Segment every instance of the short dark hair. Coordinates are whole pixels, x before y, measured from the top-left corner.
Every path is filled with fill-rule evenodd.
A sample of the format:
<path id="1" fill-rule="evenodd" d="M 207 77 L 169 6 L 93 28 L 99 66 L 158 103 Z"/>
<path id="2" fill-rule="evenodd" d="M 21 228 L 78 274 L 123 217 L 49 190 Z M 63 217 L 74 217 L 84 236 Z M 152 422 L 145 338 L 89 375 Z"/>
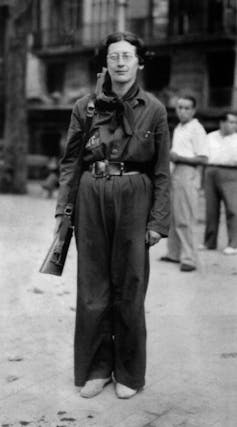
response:
<path id="1" fill-rule="evenodd" d="M 231 115 L 235 116 L 236 117 L 237 117 L 237 113 L 233 111 L 226 111 L 222 113 L 219 117 L 219 121 L 221 122 L 226 121 L 228 120 L 228 116 Z"/>
<path id="2" fill-rule="evenodd" d="M 192 102 L 193 108 L 196 108 L 197 104 L 197 102 L 196 98 L 192 95 L 187 93 L 183 94 L 182 94 L 178 96 L 178 100 L 181 99 L 183 99 L 188 100 Z"/>
<path id="3" fill-rule="evenodd" d="M 146 49 L 143 40 L 135 35 L 134 33 L 128 32 L 116 32 L 109 34 L 102 42 L 100 47 L 98 48 L 97 53 L 97 62 L 98 60 L 100 66 L 106 66 L 106 60 L 108 49 L 109 46 L 113 43 L 115 43 L 124 40 L 136 47 L 136 51 L 139 61 L 140 65 L 144 64 L 144 60 L 146 52 Z"/>

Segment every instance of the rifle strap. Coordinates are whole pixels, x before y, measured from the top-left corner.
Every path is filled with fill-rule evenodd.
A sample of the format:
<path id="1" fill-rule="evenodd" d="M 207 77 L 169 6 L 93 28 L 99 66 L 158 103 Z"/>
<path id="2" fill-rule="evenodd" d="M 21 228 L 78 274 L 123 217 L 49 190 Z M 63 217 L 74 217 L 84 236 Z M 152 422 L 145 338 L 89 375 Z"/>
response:
<path id="1" fill-rule="evenodd" d="M 89 138 L 90 131 L 95 111 L 95 100 L 96 98 L 94 93 L 89 99 L 87 106 L 87 110 L 85 123 L 84 130 L 82 137 L 82 142 L 75 167 L 72 180 L 72 185 L 68 195 L 67 203 L 64 212 L 64 214 L 72 218 L 75 205 L 78 188 L 83 169 L 82 166 L 84 152 L 85 146 Z"/>

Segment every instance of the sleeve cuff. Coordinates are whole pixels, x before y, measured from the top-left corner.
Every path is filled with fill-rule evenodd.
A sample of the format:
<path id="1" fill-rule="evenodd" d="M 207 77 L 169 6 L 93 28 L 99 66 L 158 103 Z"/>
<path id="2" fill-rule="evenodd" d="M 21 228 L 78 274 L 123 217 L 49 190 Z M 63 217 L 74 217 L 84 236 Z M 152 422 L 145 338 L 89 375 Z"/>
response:
<path id="1" fill-rule="evenodd" d="M 152 223 L 148 223 L 147 228 L 147 230 L 151 230 L 156 232 L 160 234 L 163 237 L 161 238 L 165 238 L 168 237 L 169 229 L 170 228 L 166 228 L 160 225 L 155 224 L 151 222 Z"/>

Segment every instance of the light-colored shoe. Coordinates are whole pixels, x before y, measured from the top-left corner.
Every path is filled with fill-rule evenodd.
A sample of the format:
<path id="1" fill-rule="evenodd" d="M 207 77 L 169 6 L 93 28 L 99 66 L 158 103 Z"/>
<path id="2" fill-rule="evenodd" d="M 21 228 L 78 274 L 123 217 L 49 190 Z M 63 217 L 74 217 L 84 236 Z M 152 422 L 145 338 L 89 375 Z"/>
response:
<path id="1" fill-rule="evenodd" d="M 91 398 L 97 395 L 102 392 L 104 387 L 109 383 L 111 382 L 111 378 L 109 377 L 110 378 L 96 379 L 88 380 L 85 385 L 81 388 L 80 395 L 82 397 L 87 398 Z"/>
<path id="2" fill-rule="evenodd" d="M 199 244 L 198 247 L 199 252 L 200 251 L 204 251 L 208 249 L 207 248 L 204 244 Z"/>
<path id="3" fill-rule="evenodd" d="M 115 389 L 117 394 L 118 398 L 124 399 L 128 399 L 134 396 L 137 392 L 137 390 L 133 389 L 130 388 L 120 383 L 116 383 Z"/>
<path id="4" fill-rule="evenodd" d="M 227 247 L 223 250 L 223 253 L 226 255 L 237 255 L 237 248 L 234 248 L 229 246 Z"/>
<path id="5" fill-rule="evenodd" d="M 216 247 L 211 247 L 213 248 L 208 247 L 203 244 L 199 244 L 198 246 L 198 250 L 201 251 L 215 251 L 216 249 Z"/>

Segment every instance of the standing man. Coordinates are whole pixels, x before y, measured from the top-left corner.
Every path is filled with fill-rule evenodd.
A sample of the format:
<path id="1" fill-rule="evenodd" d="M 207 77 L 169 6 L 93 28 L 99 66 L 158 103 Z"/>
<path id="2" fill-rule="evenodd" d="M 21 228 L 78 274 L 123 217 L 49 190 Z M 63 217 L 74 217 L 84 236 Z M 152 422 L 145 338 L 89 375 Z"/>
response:
<path id="1" fill-rule="evenodd" d="M 207 141 L 209 152 L 209 157 L 208 164 L 205 170 L 204 184 L 206 200 L 206 223 L 204 239 L 204 245 L 199 249 L 216 249 L 217 243 L 220 214 L 221 201 L 223 201 L 225 207 L 227 226 L 228 242 L 227 246 L 223 251 L 225 255 L 233 255 L 237 254 L 237 167 L 237 135 L 236 131 L 237 121 L 237 113 L 229 112 L 220 117 L 219 129 L 208 134 Z"/>
<path id="2" fill-rule="evenodd" d="M 90 398 L 101 392 L 107 383 L 114 379 L 116 395 L 120 398 L 131 398 L 144 386 L 146 363 L 146 332 L 144 304 L 149 274 L 149 247 L 159 242 L 161 238 L 168 235 L 170 203 L 169 190 L 169 135 L 166 110 L 162 104 L 153 96 L 140 88 L 137 81 L 138 70 L 143 68 L 144 49 L 142 41 L 133 34 L 125 32 L 118 32 L 108 36 L 101 50 L 101 65 L 107 68 L 106 78 L 102 90 L 96 101 L 96 108 L 89 139 L 85 147 L 82 165 L 82 174 L 78 190 L 74 219 L 78 258 L 77 295 L 77 306 L 75 336 L 75 385 L 81 387 L 80 393 L 82 397 Z M 82 141 L 82 135 L 89 95 L 76 102 L 72 114 L 65 153 L 61 163 L 60 186 L 56 212 L 57 220 L 56 229 L 60 227 L 61 220 Z"/>
<path id="3" fill-rule="evenodd" d="M 176 112 L 180 122 L 176 127 L 174 131 L 172 147 L 170 154 L 170 158 L 173 165 L 172 178 L 172 217 L 168 240 L 168 254 L 160 259 L 163 261 L 180 263 L 180 270 L 186 272 L 190 272 L 196 269 L 197 248 L 195 236 L 195 228 L 197 220 L 198 190 L 200 186 L 200 170 L 199 165 L 204 165 L 207 161 L 208 152 L 206 142 L 206 133 L 203 127 L 198 120 L 194 117 L 196 109 L 196 100 L 192 96 L 186 95 L 179 98 L 177 102 Z"/>

